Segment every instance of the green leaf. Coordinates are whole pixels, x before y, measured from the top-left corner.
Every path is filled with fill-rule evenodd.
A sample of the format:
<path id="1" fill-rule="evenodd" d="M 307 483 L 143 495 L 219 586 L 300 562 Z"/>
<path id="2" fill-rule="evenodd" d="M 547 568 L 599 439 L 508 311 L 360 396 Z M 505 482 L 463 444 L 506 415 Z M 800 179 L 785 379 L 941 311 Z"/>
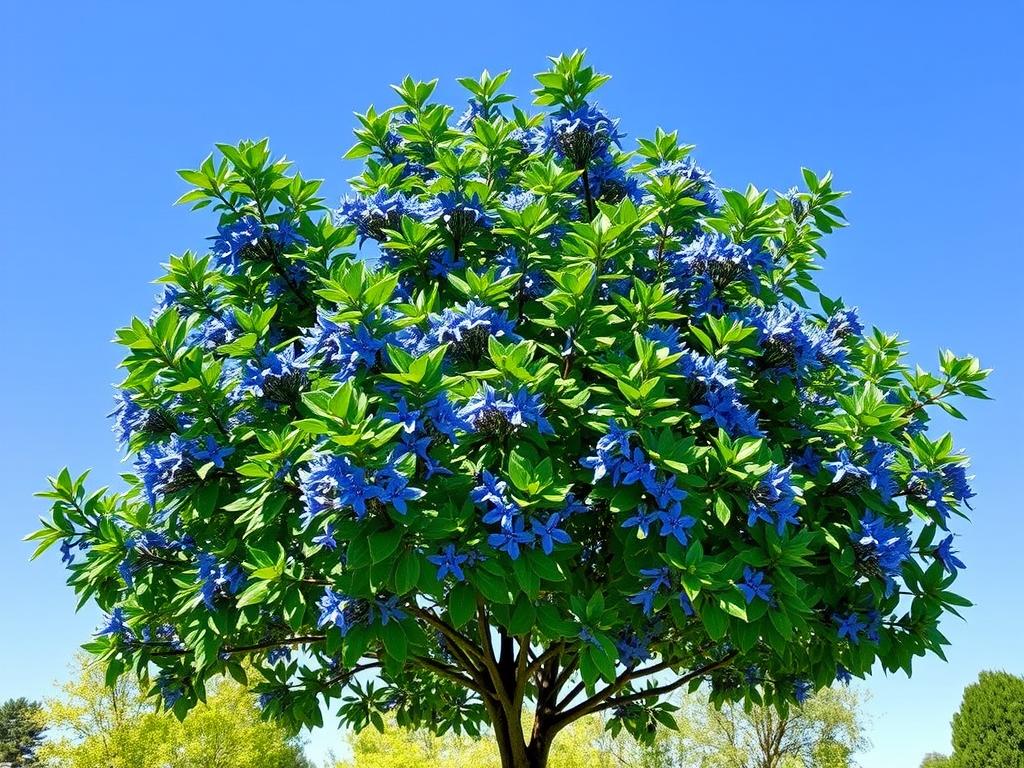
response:
<path id="1" fill-rule="evenodd" d="M 448 596 L 448 611 L 452 625 L 457 628 L 463 626 L 475 615 L 477 607 L 476 594 L 472 588 L 466 583 L 461 583 L 453 587 Z"/>

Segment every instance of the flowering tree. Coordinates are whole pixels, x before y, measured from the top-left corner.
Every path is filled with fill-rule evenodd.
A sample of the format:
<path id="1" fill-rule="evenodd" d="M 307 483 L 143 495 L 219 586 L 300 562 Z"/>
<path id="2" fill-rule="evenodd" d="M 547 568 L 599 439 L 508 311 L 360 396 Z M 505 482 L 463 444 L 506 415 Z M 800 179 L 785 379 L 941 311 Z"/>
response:
<path id="1" fill-rule="evenodd" d="M 947 528 L 973 495 L 952 437 L 927 430 L 934 406 L 959 417 L 950 397 L 983 397 L 984 372 L 974 358 L 942 353 L 938 375 L 906 366 L 898 337 L 864 329 L 853 311 L 814 288 L 822 235 L 843 224 L 831 178 L 803 170 L 803 191 L 719 190 L 674 133 L 658 132 L 626 153 L 619 125 L 591 100 L 605 80 L 578 53 L 553 59 L 533 95 L 546 114 L 529 115 L 501 90 L 508 73 L 459 81 L 471 94 L 465 114 L 431 101 L 434 83 L 403 81 L 396 108 L 362 113 L 349 157 L 366 161 L 339 210 L 327 212 L 315 182 L 273 159 L 266 140 L 226 146 L 182 177 L 193 187 L 180 200 L 221 216 L 211 250 L 171 257 L 157 309 L 116 333 L 128 351 L 114 415 L 117 439 L 136 459 L 125 490 L 90 492 L 66 470 L 51 481 L 52 516 L 36 534 L 40 550 L 59 541 L 81 601 L 94 600 L 110 616 L 87 648 L 105 660 L 111 681 L 126 672 L 144 677 L 179 717 L 204 696 L 204 681 L 224 672 L 252 680 L 267 714 L 297 725 L 320 725 L 322 704 L 339 701 L 341 719 L 359 729 L 391 712 L 400 724 L 476 734 L 489 723 L 506 766 L 544 766 L 556 733 L 595 711 L 642 740 L 673 719 L 666 693 L 708 682 L 713 702 L 742 700 L 785 708 L 820 687 L 881 667 L 910 670 L 913 657 L 943 649 L 939 618 L 969 603 L 949 590 L 959 567 Z"/>

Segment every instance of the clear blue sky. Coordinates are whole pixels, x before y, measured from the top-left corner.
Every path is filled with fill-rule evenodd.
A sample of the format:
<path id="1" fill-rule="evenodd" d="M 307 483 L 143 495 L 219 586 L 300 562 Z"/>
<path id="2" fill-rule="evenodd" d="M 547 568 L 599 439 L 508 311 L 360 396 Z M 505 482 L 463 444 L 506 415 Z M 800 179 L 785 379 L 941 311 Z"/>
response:
<path id="1" fill-rule="evenodd" d="M 853 191 L 846 208 L 852 227 L 832 237 L 822 285 L 860 308 L 867 322 L 908 336 L 913 360 L 933 366 L 940 346 L 977 354 L 994 370 L 991 403 L 969 402 L 970 423 L 958 426 L 958 441 L 975 459 L 977 513 L 959 541 L 968 567 L 959 590 L 978 602 L 965 622 L 948 621 L 949 663 L 928 659 L 911 679 L 878 677 L 871 682 L 874 749 L 861 761 L 868 768 L 916 768 L 925 751 L 949 749 L 949 721 L 964 687 L 984 667 L 1023 673 L 1020 561 L 1024 358 L 1019 327 L 1024 257 L 1021 210 L 1024 62 L 1019 39 L 1024 17 L 1020 3 L 690 3 L 520 2 L 512 3 L 173 3 L 101 4 L 4 1 L 0 6 L 2 83 L 0 133 L 3 288 L 0 300 L 2 436 L 0 440 L 0 587 L 5 629 L 0 634 L 0 696 L 44 696 L 98 619 L 90 609 L 76 615 L 56 554 L 29 566 L 23 536 L 45 505 L 31 496 L 59 466 L 93 467 L 96 482 L 113 480 L 122 468 L 106 420 L 119 353 L 109 341 L 114 328 L 149 310 L 160 265 L 169 253 L 202 247 L 215 222 L 170 204 L 184 189 L 173 170 L 197 165 L 215 142 L 266 136 L 309 177 L 324 177 L 329 200 L 341 195 L 355 167 L 339 159 L 351 142 L 352 111 L 391 103 L 388 85 L 406 74 L 441 80 L 440 97 L 462 100 L 453 78 L 512 67 L 511 88 L 525 96 L 546 55 L 587 46 L 597 67 L 615 75 L 600 99 L 632 137 L 649 135 L 655 127 L 677 128 L 723 185 L 784 189 L 799 180 L 799 167 L 834 170 L 839 186 Z M 316 755 L 338 741 L 334 732 L 313 736 Z"/>

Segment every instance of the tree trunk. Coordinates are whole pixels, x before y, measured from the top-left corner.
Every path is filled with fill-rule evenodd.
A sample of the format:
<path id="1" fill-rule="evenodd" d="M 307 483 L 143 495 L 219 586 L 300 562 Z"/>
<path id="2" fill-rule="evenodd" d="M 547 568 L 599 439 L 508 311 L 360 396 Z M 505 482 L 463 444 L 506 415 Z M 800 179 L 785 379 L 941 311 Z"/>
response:
<path id="1" fill-rule="evenodd" d="M 526 742 L 521 721 L 515 722 L 504 715 L 499 706 L 492 714 L 492 724 L 501 762 L 502 768 L 546 768 L 551 748 L 551 738 L 535 732 L 530 742 Z"/>

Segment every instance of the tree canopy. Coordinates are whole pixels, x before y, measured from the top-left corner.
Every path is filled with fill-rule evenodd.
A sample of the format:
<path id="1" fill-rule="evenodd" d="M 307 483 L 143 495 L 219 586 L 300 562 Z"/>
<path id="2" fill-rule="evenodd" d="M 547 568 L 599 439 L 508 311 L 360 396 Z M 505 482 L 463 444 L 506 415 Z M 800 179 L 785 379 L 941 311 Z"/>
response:
<path id="1" fill-rule="evenodd" d="M 40 762 L 50 768 L 262 768 L 311 768 L 299 743 L 280 724 L 263 722 L 255 696 L 236 682 L 221 679 L 212 682 L 205 702 L 198 704 L 183 722 L 157 709 L 155 702 L 147 698 L 133 677 L 124 676 L 108 686 L 103 668 L 87 657 L 82 657 L 75 677 L 61 686 L 61 695 L 46 702 L 45 721 L 51 730 L 51 737 L 40 750 Z"/>
<path id="2" fill-rule="evenodd" d="M 1002 671 L 983 671 L 976 682 L 966 687 L 960 709 L 953 717 L 952 724 L 953 753 L 949 761 L 950 768 L 1019 768 L 1024 762 L 1024 678 Z"/>
<path id="3" fill-rule="evenodd" d="M 15 766 L 29 766 L 36 765 L 36 754 L 44 736 L 45 728 L 42 717 L 41 706 L 23 697 L 8 700 L 0 704 L 0 763 L 9 763 Z"/>
<path id="4" fill-rule="evenodd" d="M 397 107 L 360 113 L 349 158 L 364 162 L 340 208 L 328 210 L 312 181 L 272 154 L 267 140 L 217 145 L 217 154 L 179 175 L 192 187 L 178 201 L 215 212 L 218 230 L 209 249 L 169 258 L 157 307 L 115 333 L 126 354 L 114 417 L 117 439 L 136 461 L 123 490 L 86 490 L 86 477 L 63 471 L 51 480 L 52 515 L 33 537 L 41 550 L 59 541 L 76 592 L 108 613 L 89 649 L 106 663 L 110 679 L 135 674 L 180 717 L 204 698 L 207 680 L 251 666 L 266 714 L 293 725 L 320 725 L 325 702 L 358 729 L 392 714 L 400 724 L 475 735 L 489 722 L 505 766 L 544 766 L 556 733 L 592 712 L 643 740 L 674 719 L 668 693 L 708 682 L 713 703 L 739 701 L 786 710 L 822 687 L 881 668 L 910 671 L 914 656 L 942 652 L 941 617 L 970 603 L 951 590 L 960 563 L 949 530 L 971 499 L 966 457 L 930 425 L 934 410 L 960 417 L 956 396 L 985 397 L 979 361 L 942 351 L 936 374 L 908 364 L 898 336 L 864 328 L 854 308 L 820 293 L 812 279 L 825 254 L 822 237 L 844 224 L 832 175 L 802 170 L 802 188 L 783 192 L 719 189 L 675 132 L 657 131 L 627 152 L 619 122 L 595 103 L 595 91 L 608 80 L 576 53 L 556 57 L 537 78 L 533 115 L 502 90 L 508 73 L 460 79 L 470 98 L 464 114 L 432 100 L 437 81 L 396 84 Z"/>

